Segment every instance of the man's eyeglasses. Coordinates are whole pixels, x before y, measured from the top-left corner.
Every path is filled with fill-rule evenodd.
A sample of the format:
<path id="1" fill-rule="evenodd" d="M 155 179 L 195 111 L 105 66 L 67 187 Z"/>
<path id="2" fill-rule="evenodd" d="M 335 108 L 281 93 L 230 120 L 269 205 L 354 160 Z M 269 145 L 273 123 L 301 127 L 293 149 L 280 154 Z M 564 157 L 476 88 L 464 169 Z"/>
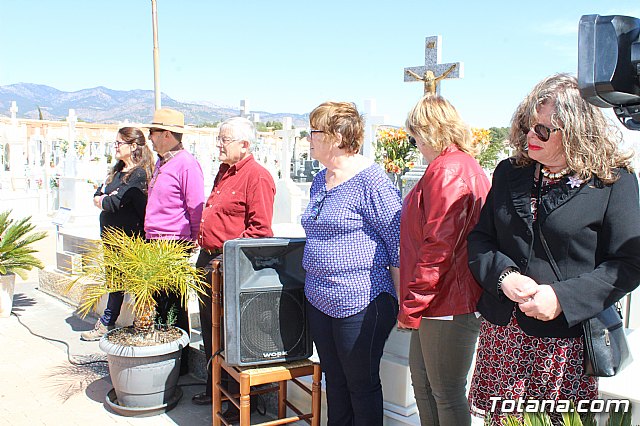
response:
<path id="1" fill-rule="evenodd" d="M 327 191 L 323 189 L 321 194 L 319 195 L 311 209 L 310 216 L 311 220 L 317 220 L 321 211 L 323 205 L 327 195 Z"/>
<path id="2" fill-rule="evenodd" d="M 415 148 L 417 147 L 417 143 L 415 138 L 413 136 L 409 136 L 408 139 L 409 144 L 413 147 Z"/>
<path id="3" fill-rule="evenodd" d="M 122 145 L 130 145 L 134 142 L 129 142 L 115 141 L 114 144 L 115 148 L 119 148 Z"/>
<path id="4" fill-rule="evenodd" d="M 216 139 L 218 143 L 223 145 L 224 146 L 228 145 L 234 142 L 241 141 L 243 140 L 241 139 L 226 139 L 218 137 Z"/>
<path id="5" fill-rule="evenodd" d="M 530 130 L 533 130 L 538 139 L 543 142 L 547 142 L 551 136 L 552 133 L 556 131 L 563 130 L 559 128 L 550 128 L 542 124 L 538 123 L 531 128 L 525 127 L 523 126 L 522 130 L 525 135 L 529 133 Z"/>
<path id="6" fill-rule="evenodd" d="M 326 133 L 322 130 L 320 130 L 310 129 L 309 134 L 309 139 L 313 139 L 313 134 L 316 133 Z"/>

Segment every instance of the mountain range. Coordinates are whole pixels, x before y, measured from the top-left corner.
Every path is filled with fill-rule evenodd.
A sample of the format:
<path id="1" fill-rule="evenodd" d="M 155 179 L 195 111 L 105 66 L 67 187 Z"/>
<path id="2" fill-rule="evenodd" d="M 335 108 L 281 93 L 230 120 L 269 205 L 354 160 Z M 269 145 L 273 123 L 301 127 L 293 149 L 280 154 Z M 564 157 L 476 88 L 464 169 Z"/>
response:
<path id="1" fill-rule="evenodd" d="M 154 92 L 150 90 L 134 90 L 122 91 L 109 89 L 103 86 L 71 92 L 61 91 L 49 86 L 30 83 L 18 83 L 0 87 L 0 115 L 10 116 L 11 101 L 16 101 L 18 108 L 17 118 L 38 119 L 41 111 L 43 120 L 63 120 L 68 114 L 69 109 L 74 109 L 79 119 L 86 122 L 115 123 L 127 121 L 136 123 L 151 123 L 154 107 Z M 239 109 L 214 105 L 210 103 L 180 102 L 162 92 L 161 99 L 162 106 L 176 109 L 184 113 L 186 123 L 192 125 L 201 125 L 240 115 Z M 302 127 L 308 125 L 308 114 L 280 113 L 273 113 L 262 111 L 251 111 L 258 114 L 260 122 L 279 121 L 288 116 L 292 118 L 294 125 Z"/>

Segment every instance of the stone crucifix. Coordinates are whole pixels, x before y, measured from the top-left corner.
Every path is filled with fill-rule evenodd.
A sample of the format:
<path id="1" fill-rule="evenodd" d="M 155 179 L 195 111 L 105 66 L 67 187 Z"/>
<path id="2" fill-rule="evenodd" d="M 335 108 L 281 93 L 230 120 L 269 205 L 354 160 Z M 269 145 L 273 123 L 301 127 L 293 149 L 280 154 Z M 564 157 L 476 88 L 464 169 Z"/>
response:
<path id="1" fill-rule="evenodd" d="M 424 84 L 424 94 L 431 93 L 436 94 L 440 94 L 440 88 L 438 84 L 441 80 L 446 79 L 463 78 L 463 63 L 461 62 L 440 64 L 441 58 L 441 36 L 431 36 L 426 38 L 425 43 L 425 66 L 404 68 L 404 82 L 422 81 Z"/>

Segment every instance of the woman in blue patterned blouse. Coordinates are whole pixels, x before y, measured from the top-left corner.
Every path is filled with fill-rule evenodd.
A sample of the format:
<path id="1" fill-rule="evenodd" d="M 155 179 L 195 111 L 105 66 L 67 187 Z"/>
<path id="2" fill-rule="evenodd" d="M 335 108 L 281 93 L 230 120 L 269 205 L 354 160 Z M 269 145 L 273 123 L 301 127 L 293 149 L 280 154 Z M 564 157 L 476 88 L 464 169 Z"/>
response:
<path id="1" fill-rule="evenodd" d="M 316 175 L 311 187 L 310 202 L 302 216 L 302 222 L 307 238 L 303 261 L 306 272 L 305 290 L 310 328 L 325 376 L 329 425 L 382 425 L 383 403 L 379 366 L 385 342 L 395 324 L 398 308 L 396 292 L 399 275 L 399 236 L 401 201 L 400 194 L 380 167 L 358 153 L 363 141 L 365 122 L 352 103 L 326 101 L 311 112 L 309 137 L 311 156 L 327 167 Z"/>

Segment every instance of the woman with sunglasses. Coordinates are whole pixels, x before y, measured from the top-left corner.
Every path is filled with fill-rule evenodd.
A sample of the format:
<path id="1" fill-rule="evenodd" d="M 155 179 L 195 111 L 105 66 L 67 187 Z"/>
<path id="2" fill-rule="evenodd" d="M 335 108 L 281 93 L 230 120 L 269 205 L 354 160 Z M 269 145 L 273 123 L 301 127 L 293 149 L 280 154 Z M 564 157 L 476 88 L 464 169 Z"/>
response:
<path id="1" fill-rule="evenodd" d="M 325 376 L 328 412 L 328 426 L 351 425 L 374 426 L 383 424 L 383 399 L 379 371 L 384 345 L 396 322 L 397 308 L 396 286 L 398 277 L 400 194 L 379 166 L 358 153 L 364 139 L 364 120 L 352 103 L 344 102 L 325 102 L 310 112 L 310 155 L 327 168 L 315 175 L 310 191 L 310 201 L 301 219 L 307 237 L 302 264 L 306 271 L 305 291 L 310 331 L 316 347 Z"/>
<path id="2" fill-rule="evenodd" d="M 571 400 L 577 405 L 580 401 L 598 398 L 597 379 L 586 375 L 583 366 L 582 321 L 593 317 L 634 289 L 640 280 L 640 214 L 637 179 L 630 169 L 631 154 L 619 151 L 620 134 L 597 108 L 581 98 L 575 77 L 558 73 L 537 84 L 516 110 L 511 123 L 510 140 L 515 156 L 499 163 L 493 175 L 493 184 L 477 226 L 468 237 L 470 268 L 483 289 L 478 308 L 483 317 L 477 351 L 476 367 L 470 389 L 469 400 L 473 414 L 490 414 L 496 424 L 507 414 L 502 412 L 502 400 Z M 559 413 L 550 413 L 555 423 L 561 420 Z"/>
<path id="3" fill-rule="evenodd" d="M 480 325 L 476 305 L 481 292 L 467 265 L 466 238 L 477 222 L 489 189 L 489 182 L 485 173 L 473 156 L 476 150 L 473 144 L 471 131 L 451 104 L 442 97 L 431 94 L 423 97 L 408 114 L 406 125 L 408 132 L 429 165 L 423 176 L 404 199 L 401 221 L 400 297 L 399 327 L 412 330 L 409 354 L 409 363 L 413 388 L 422 425 L 465 426 L 471 423 L 465 388 L 467 377 L 472 361 Z"/>
<path id="4" fill-rule="evenodd" d="M 94 205 L 101 210 L 100 219 L 101 236 L 107 228 L 116 228 L 124 230 L 127 235 L 145 237 L 144 222 L 147 197 L 147 187 L 152 174 L 154 158 L 141 130 L 131 127 L 124 127 L 119 129 L 114 143 L 116 163 L 107 176 L 104 184 L 94 194 Z M 114 328 L 122 306 L 124 296 L 123 292 L 109 293 L 107 305 L 103 314 L 97 321 L 93 330 L 81 333 L 81 340 L 92 341 L 99 340 L 108 331 Z"/>

